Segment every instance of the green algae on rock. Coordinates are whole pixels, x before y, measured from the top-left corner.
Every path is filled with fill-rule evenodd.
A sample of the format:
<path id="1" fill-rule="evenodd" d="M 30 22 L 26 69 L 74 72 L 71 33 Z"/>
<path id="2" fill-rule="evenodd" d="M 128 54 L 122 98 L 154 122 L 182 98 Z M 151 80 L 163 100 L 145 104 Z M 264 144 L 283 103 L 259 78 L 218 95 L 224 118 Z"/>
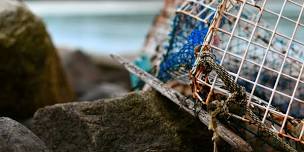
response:
<path id="1" fill-rule="evenodd" d="M 50 38 L 42 21 L 28 10 L 24 3 L 14 0 L 1 0 L 0 4 L 0 80 L 1 84 L 0 89 L 0 114 L 6 116 L 17 118 L 25 118 L 31 116 L 35 111 L 37 109 L 46 105 L 65 102 L 73 100 L 73 93 L 67 82 L 64 74 L 60 66 L 60 62 L 55 48 Z"/>

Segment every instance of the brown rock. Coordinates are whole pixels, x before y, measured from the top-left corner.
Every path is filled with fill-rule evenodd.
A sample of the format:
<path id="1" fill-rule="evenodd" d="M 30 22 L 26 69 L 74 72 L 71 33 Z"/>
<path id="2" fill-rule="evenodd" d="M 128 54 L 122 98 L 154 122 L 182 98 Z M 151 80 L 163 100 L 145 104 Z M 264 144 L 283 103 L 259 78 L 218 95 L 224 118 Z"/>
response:
<path id="1" fill-rule="evenodd" d="M 0 58 L 0 79 L 1 83 L 0 90 L 0 115 L 22 118 L 29 117 L 34 113 L 37 108 L 52 104 L 65 102 L 73 100 L 73 94 L 68 84 L 60 66 L 60 62 L 53 44 L 42 21 L 31 13 L 23 3 L 15 0 L 0 0 L 0 49 L 1 53 Z"/>

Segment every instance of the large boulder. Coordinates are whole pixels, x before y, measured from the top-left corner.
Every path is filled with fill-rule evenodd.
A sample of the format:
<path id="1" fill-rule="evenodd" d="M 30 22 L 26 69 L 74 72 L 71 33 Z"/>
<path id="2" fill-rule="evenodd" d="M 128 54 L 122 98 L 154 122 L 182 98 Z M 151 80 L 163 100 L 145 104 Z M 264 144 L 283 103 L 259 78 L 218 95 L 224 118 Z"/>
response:
<path id="1" fill-rule="evenodd" d="M 22 2 L 15 0 L 1 0 L 0 3 L 0 65 L 0 115 L 22 118 L 31 116 L 37 108 L 52 104 L 65 102 L 73 100 L 73 94 L 67 82 L 54 46 L 41 19 L 32 14 Z"/>
<path id="2" fill-rule="evenodd" d="M 154 91 L 144 92 L 131 93 L 123 97 L 112 99 L 106 99 L 90 102 L 83 102 L 60 104 L 43 108 L 36 112 L 33 119 L 32 129 L 47 145 L 51 149 L 56 152 L 69 151 L 85 151 L 87 152 L 104 151 L 108 152 L 113 151 L 212 151 L 212 147 L 211 134 L 205 126 L 191 116 L 184 112 L 177 106 Z"/>
<path id="3" fill-rule="evenodd" d="M 49 152 L 49 151 L 43 142 L 35 135 L 28 129 L 19 123 L 9 118 L 4 117 L 0 117 L 0 151 L 3 152 Z"/>

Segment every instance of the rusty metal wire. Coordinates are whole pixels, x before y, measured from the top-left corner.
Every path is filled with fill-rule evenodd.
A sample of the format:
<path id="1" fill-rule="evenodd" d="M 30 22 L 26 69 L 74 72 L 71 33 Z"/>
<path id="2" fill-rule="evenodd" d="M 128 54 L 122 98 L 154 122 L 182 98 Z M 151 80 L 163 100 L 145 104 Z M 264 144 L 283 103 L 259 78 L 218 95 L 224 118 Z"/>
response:
<path id="1" fill-rule="evenodd" d="M 193 83 L 195 88 L 199 90 L 199 85 L 205 85 L 210 87 L 209 97 L 214 90 L 227 94 L 229 93 L 222 85 L 216 74 L 212 74 L 208 77 L 210 82 L 205 81 L 202 71 L 198 67 L 200 60 L 200 55 L 205 51 L 211 51 L 216 57 L 219 64 L 226 68 L 233 77 L 235 81 L 245 87 L 249 98 L 249 106 L 253 109 L 259 109 L 260 115 L 263 123 L 267 124 L 272 130 L 280 135 L 299 143 L 304 144 L 304 74 L 303 70 L 304 66 L 304 15 L 303 11 L 304 7 L 303 0 L 282 0 L 276 1 L 277 8 L 273 7 L 275 2 L 271 0 L 188 0 L 176 11 L 193 18 L 199 21 L 209 25 L 209 30 L 204 40 L 202 49 L 197 52 L 197 58 L 191 71 L 195 78 Z M 194 96 L 203 102 L 207 102 L 195 89 Z M 288 10 L 293 10 L 296 16 L 292 17 L 288 14 Z"/>

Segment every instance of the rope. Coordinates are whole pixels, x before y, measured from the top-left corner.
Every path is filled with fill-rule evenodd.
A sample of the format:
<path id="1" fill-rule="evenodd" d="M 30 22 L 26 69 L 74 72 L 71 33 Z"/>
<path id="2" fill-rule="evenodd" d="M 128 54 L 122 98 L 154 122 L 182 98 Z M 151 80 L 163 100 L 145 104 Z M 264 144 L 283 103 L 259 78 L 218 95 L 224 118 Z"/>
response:
<path id="1" fill-rule="evenodd" d="M 216 63 L 214 55 L 209 51 L 203 51 L 200 57 L 199 67 L 200 65 L 204 71 L 197 71 L 202 72 L 207 76 L 210 72 L 214 70 L 227 88 L 230 93 L 232 93 L 230 97 L 229 97 L 224 101 L 212 101 L 212 104 L 208 105 L 208 107 L 216 105 L 216 109 L 208 108 L 211 115 L 214 118 L 219 115 L 227 117 L 229 116 L 229 110 L 232 105 L 235 104 L 239 106 L 240 110 L 239 114 L 242 115 L 249 116 L 252 120 L 253 124 L 255 124 L 258 128 L 258 135 L 266 141 L 276 149 L 288 152 L 296 152 L 296 150 L 288 144 L 281 138 L 268 127 L 263 123 L 261 121 L 257 115 L 247 106 L 247 97 L 245 89 L 241 86 L 234 82 L 233 78 L 229 74 L 224 67 Z M 212 127 L 216 127 L 214 119 L 213 121 L 212 119 L 211 126 Z M 216 129 L 214 128 L 212 130 L 216 131 Z"/>

